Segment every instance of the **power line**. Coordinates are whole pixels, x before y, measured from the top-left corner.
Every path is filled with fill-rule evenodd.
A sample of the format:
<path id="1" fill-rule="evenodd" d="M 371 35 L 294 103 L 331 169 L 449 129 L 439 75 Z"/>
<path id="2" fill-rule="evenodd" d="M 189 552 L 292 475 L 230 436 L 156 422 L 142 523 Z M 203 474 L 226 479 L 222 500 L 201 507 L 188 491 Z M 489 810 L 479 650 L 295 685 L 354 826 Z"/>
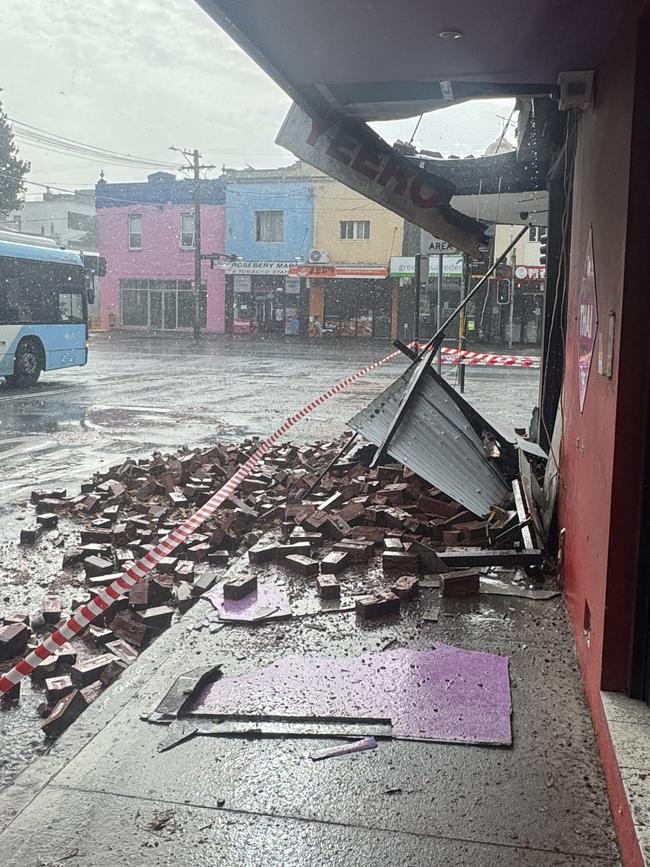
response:
<path id="1" fill-rule="evenodd" d="M 174 164 L 168 162 L 121 152 L 99 146 L 86 144 L 74 139 L 59 135 L 25 123 L 12 118 L 8 118 L 10 122 L 21 128 L 17 131 L 22 136 L 33 139 L 37 142 L 67 147 L 71 150 L 83 151 L 106 156 L 106 157 L 138 162 L 149 165 L 160 164 L 176 168 Z"/>

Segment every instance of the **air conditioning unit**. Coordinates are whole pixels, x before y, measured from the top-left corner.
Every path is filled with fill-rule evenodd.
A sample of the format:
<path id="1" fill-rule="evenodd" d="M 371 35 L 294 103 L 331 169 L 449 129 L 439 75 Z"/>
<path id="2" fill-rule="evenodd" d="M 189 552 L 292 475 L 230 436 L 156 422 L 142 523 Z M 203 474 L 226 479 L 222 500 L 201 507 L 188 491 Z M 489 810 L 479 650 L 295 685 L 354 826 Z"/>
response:
<path id="1" fill-rule="evenodd" d="M 309 262 L 313 264 L 324 264 L 329 262 L 329 256 L 326 250 L 320 249 L 311 249 L 309 253 Z"/>
<path id="2" fill-rule="evenodd" d="M 558 78 L 559 92 L 559 110 L 584 109 L 592 103 L 593 95 L 594 71 L 569 71 L 560 73 Z"/>

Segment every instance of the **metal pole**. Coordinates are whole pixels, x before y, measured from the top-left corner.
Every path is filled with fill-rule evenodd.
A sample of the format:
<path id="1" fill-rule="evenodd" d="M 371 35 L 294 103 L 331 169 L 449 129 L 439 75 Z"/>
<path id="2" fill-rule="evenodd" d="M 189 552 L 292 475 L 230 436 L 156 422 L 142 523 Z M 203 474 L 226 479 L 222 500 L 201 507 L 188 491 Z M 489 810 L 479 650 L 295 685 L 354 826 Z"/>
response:
<path id="1" fill-rule="evenodd" d="M 468 290 L 471 277 L 471 262 L 466 253 L 463 257 L 464 260 L 463 277 L 461 286 L 461 307 L 459 317 L 458 342 L 459 354 L 464 349 L 465 343 L 465 308 L 462 304 L 468 294 Z M 458 382 L 459 393 L 463 394 L 465 386 L 465 366 L 462 362 L 462 355 L 459 355 Z"/>
<path id="2" fill-rule="evenodd" d="M 193 149 L 194 190 L 194 258 L 195 262 L 194 285 L 194 338 L 199 340 L 201 325 L 200 297 L 201 285 L 201 223 L 200 200 L 200 155 L 198 149 Z"/>
<path id="3" fill-rule="evenodd" d="M 438 259 L 437 301 L 436 312 L 436 329 L 439 329 L 441 323 L 442 313 L 442 290 L 443 268 L 443 254 L 439 254 Z M 441 347 L 438 352 L 436 365 L 438 374 L 441 374 L 442 366 L 442 360 Z"/>
<path id="4" fill-rule="evenodd" d="M 415 257 L 415 294 L 414 303 L 415 307 L 414 318 L 414 339 L 417 343 L 419 340 L 420 326 L 420 300 L 421 276 L 422 256 L 418 253 Z"/>
<path id="5" fill-rule="evenodd" d="M 514 293 L 515 279 L 516 257 L 516 249 L 513 249 L 512 253 L 511 264 L 512 270 L 510 284 L 510 299 L 509 322 L 509 348 L 512 349 L 513 341 L 513 329 L 514 307 Z"/>

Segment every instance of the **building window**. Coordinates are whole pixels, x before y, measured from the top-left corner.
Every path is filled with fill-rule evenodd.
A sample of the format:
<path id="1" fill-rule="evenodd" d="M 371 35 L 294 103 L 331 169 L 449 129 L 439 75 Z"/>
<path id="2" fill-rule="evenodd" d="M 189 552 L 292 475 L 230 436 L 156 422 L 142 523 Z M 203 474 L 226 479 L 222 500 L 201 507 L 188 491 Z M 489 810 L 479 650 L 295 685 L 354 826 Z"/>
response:
<path id="1" fill-rule="evenodd" d="M 67 228 L 74 231 L 93 232 L 95 227 L 95 217 L 91 215 L 70 211 L 67 214 Z"/>
<path id="2" fill-rule="evenodd" d="M 128 216 L 128 231 L 129 249 L 142 249 L 142 216 L 137 214 L 132 214 Z"/>
<path id="3" fill-rule="evenodd" d="M 193 214 L 182 214 L 181 219 L 180 246 L 185 249 L 190 249 L 194 248 L 195 240 L 195 220 Z"/>
<path id="4" fill-rule="evenodd" d="M 268 211 L 256 211 L 256 240 L 259 242 L 283 242 L 283 211 L 279 210 L 270 210 Z"/>
<path id="5" fill-rule="evenodd" d="M 370 221 L 365 220 L 361 221 L 340 221 L 340 233 L 341 239 L 348 240 L 366 240 L 370 239 Z"/>
<path id="6" fill-rule="evenodd" d="M 540 242 L 542 237 L 546 234 L 546 227 L 531 225 L 529 231 L 528 240 L 531 242 Z"/>

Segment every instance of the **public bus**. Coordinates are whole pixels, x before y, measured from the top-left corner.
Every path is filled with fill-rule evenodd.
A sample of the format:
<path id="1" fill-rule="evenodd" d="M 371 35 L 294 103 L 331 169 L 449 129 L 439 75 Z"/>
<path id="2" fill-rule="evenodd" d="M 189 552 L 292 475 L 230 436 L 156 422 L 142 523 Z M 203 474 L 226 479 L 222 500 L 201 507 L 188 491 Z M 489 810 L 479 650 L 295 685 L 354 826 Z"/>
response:
<path id="1" fill-rule="evenodd" d="M 35 385 L 42 371 L 86 365 L 88 350 L 88 302 L 93 300 L 92 289 L 87 288 L 87 274 L 81 253 L 57 248 L 52 241 L 2 231 L 0 235 L 0 376 L 4 376 L 10 386 L 21 387 Z"/>

